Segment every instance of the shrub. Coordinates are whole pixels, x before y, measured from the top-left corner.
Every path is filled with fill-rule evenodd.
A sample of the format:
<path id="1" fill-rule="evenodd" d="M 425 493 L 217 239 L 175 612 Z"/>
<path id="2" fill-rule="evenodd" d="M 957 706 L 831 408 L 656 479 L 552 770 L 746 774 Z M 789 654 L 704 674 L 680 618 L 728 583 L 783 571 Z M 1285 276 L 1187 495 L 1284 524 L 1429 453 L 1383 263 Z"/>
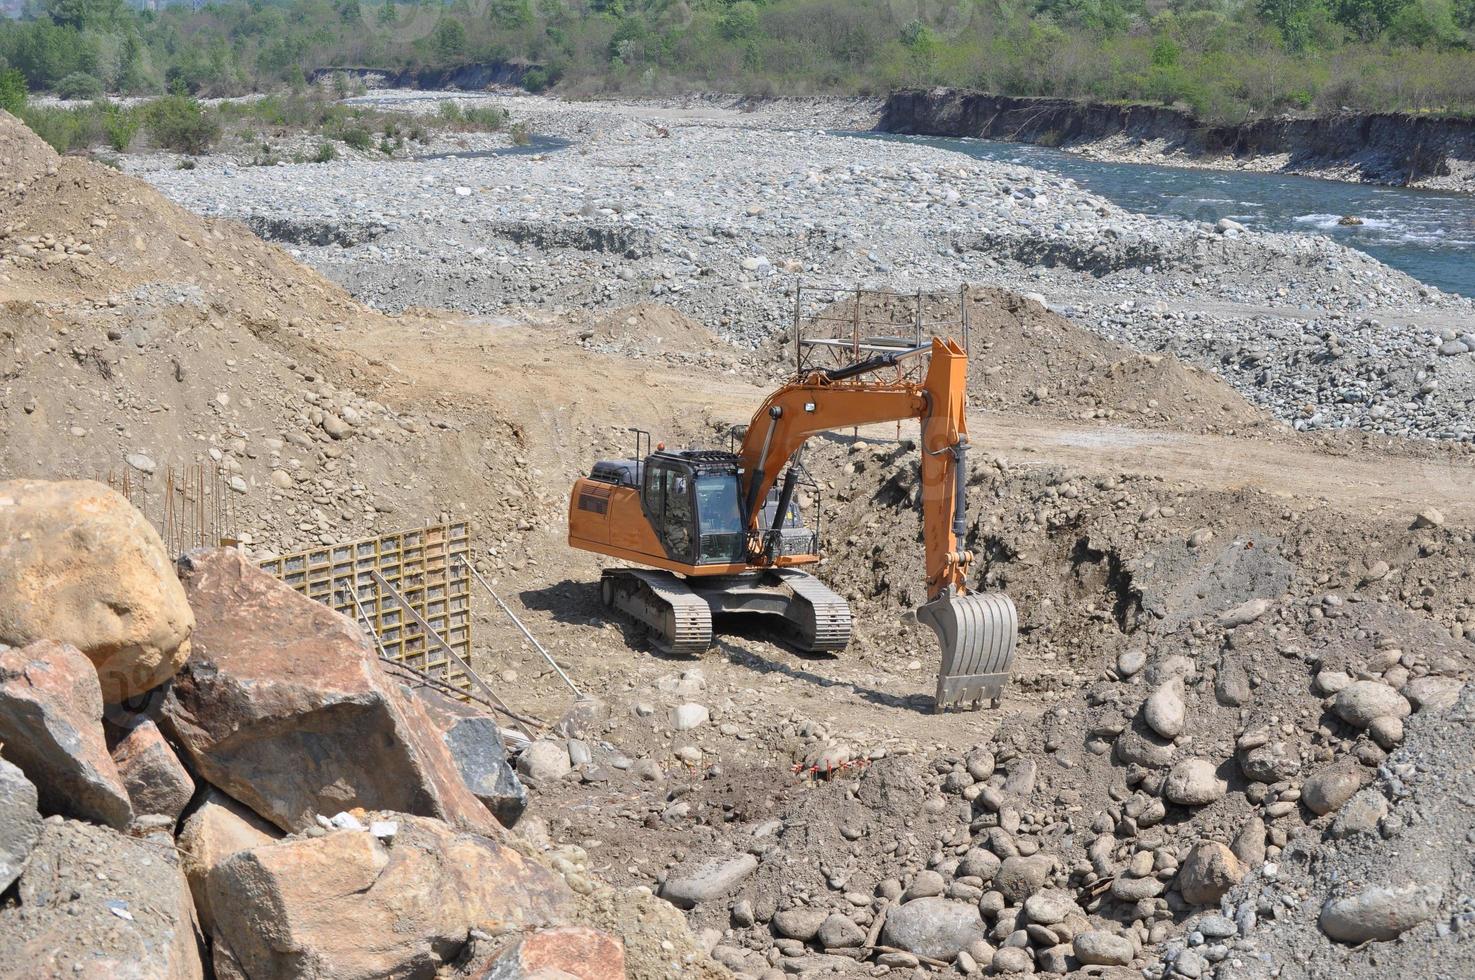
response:
<path id="1" fill-rule="evenodd" d="M 143 106 L 144 123 L 156 145 L 178 152 L 196 155 L 208 152 L 220 135 L 220 122 L 202 107 L 198 101 L 186 95 L 176 94 L 155 99 Z"/>
<path id="2" fill-rule="evenodd" d="M 346 145 L 353 149 L 361 152 L 366 151 L 373 147 L 374 143 L 373 135 L 367 128 L 356 126 L 345 129 L 340 132 L 339 137 Z"/>
<path id="3" fill-rule="evenodd" d="M 511 136 L 515 145 L 524 146 L 531 143 L 531 134 L 525 123 L 517 123 L 511 129 Z"/>
<path id="4" fill-rule="evenodd" d="M 103 87 L 101 82 L 93 76 L 82 72 L 74 72 L 64 77 L 56 86 L 56 95 L 60 98 L 68 100 L 91 100 L 99 98 L 103 95 Z"/>
<path id="5" fill-rule="evenodd" d="M 338 151 L 332 142 L 325 141 L 319 145 L 317 150 L 311 158 L 311 162 L 322 164 L 330 162 L 338 159 Z"/>
<path id="6" fill-rule="evenodd" d="M 103 112 L 103 128 L 109 147 L 118 152 L 126 152 L 140 126 L 140 121 L 137 113 L 114 105 L 109 105 Z"/>
<path id="7" fill-rule="evenodd" d="M 15 115 L 19 116 L 24 108 L 27 100 L 28 93 L 24 75 L 17 69 L 10 69 L 0 72 L 0 109 Z"/>

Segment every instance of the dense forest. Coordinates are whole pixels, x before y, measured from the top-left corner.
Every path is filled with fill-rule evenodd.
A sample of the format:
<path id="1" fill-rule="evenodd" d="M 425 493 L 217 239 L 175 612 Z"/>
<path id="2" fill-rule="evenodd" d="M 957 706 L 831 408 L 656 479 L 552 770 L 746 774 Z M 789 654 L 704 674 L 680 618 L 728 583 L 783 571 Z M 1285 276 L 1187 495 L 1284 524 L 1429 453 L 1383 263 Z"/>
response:
<path id="1" fill-rule="evenodd" d="M 0 22 L 0 105 L 41 90 L 83 100 L 114 94 L 226 95 L 303 85 L 306 71 L 325 65 L 408 67 L 513 59 L 535 63 L 525 84 L 575 94 L 663 95 L 698 90 L 791 95 L 877 93 L 899 86 L 956 85 L 1020 95 L 1056 95 L 1186 105 L 1204 117 L 1223 122 L 1282 111 L 1391 110 L 1475 111 L 1475 0 L 459 0 L 413 4 L 368 0 L 251 0 L 138 12 L 118 0 L 32 0 L 22 18 Z"/>

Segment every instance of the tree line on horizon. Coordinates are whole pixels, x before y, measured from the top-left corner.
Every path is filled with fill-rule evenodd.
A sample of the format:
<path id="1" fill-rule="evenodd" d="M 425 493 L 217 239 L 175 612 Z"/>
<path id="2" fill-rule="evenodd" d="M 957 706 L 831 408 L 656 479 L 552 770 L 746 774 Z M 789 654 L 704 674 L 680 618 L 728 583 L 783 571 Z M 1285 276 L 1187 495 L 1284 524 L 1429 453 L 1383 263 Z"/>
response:
<path id="1" fill-rule="evenodd" d="M 18 90 L 88 100 L 113 95 L 229 96 L 302 87 L 316 66 L 353 65 L 398 69 L 515 60 L 531 63 L 524 86 L 575 95 L 661 96 L 701 90 L 766 95 L 880 94 L 899 87 L 949 85 L 1014 95 L 1044 95 L 1182 106 L 1212 122 L 1233 122 L 1280 112 L 1397 111 L 1470 113 L 1475 110 L 1475 0 L 522 0 L 245 0 L 137 11 L 121 0 L 30 0 L 21 18 L 0 22 L 0 106 Z"/>

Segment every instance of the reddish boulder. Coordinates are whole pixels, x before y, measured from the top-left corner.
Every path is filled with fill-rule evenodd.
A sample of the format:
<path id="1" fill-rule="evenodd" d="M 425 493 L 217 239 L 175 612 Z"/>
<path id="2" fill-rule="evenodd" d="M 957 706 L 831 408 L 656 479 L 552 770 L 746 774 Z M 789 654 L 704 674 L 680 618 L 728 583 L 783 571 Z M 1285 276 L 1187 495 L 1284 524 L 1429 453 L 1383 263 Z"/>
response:
<path id="1" fill-rule="evenodd" d="M 238 852 L 212 868 L 207 883 L 217 957 L 253 980 L 332 978 L 338 980 L 434 975 L 438 967 L 460 955 L 474 929 L 493 934 L 564 924 L 574 899 L 561 878 L 508 847 L 486 837 L 459 832 L 439 820 L 390 813 L 369 814 L 370 830 L 343 830 L 316 837 L 295 837 Z M 382 840 L 370 831 L 391 824 L 394 836 Z"/>
<path id="2" fill-rule="evenodd" d="M 181 577 L 197 618 L 191 657 L 170 687 L 163 706 L 161 725 L 188 756 L 198 774 L 287 832 L 313 827 L 314 818 L 356 808 L 389 810 L 440 818 L 469 831 L 497 835 L 501 828 L 464 783 L 448 751 L 417 699 L 387 676 L 358 626 L 337 612 L 302 595 L 256 567 L 234 548 L 194 551 L 179 562 Z"/>
<path id="3" fill-rule="evenodd" d="M 122 829 L 129 825 L 133 815 L 129 797 L 108 750 L 102 726 L 103 703 L 96 672 L 88 658 L 73 646 L 42 640 L 23 648 L 0 648 L 0 737 L 6 759 L 21 769 L 37 789 L 42 813 L 72 816 Z"/>
<path id="4" fill-rule="evenodd" d="M 138 719 L 131 728 L 125 730 L 114 740 L 111 754 L 130 798 L 135 815 L 153 814 L 165 816 L 175 823 L 194 795 L 195 784 L 154 723 L 147 719 Z"/>
<path id="5" fill-rule="evenodd" d="M 97 481 L 0 481 L 0 643 L 19 645 L 47 639 L 74 645 L 94 663 L 104 700 L 111 704 L 147 692 L 172 676 L 188 655 L 193 616 L 160 537 L 144 516 L 123 497 Z"/>
<path id="6" fill-rule="evenodd" d="M 187 879 L 201 926 L 207 932 L 213 931 L 213 915 L 208 899 L 207 881 L 210 871 L 234 854 L 273 842 L 280 838 L 280 832 L 248 809 L 211 787 L 200 805 L 185 822 L 177 838 L 183 869 Z"/>
<path id="7" fill-rule="evenodd" d="M 619 939 L 602 932 L 585 927 L 560 927 L 525 934 L 497 953 L 486 966 L 476 973 L 477 980 L 525 980 L 545 976 L 565 976 L 579 980 L 621 980 L 625 977 L 624 948 Z"/>

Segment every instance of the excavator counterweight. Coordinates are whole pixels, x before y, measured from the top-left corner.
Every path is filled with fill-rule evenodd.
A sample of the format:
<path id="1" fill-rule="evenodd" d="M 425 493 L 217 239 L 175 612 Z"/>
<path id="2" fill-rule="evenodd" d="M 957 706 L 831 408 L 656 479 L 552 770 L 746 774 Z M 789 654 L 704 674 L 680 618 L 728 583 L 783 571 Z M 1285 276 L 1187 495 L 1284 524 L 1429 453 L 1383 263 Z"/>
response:
<path id="1" fill-rule="evenodd" d="M 639 431 L 633 459 L 601 461 L 572 488 L 569 513 L 569 545 L 641 566 L 606 569 L 600 586 L 603 602 L 643 624 L 661 650 L 694 655 L 710 646 L 714 618 L 725 615 L 764 616 L 792 644 L 806 651 L 840 651 L 848 644 L 852 620 L 847 602 L 802 568 L 820 561 L 817 535 L 805 528 L 797 495 L 798 453 L 816 432 L 915 418 L 921 423 L 921 493 L 928 599 L 916 616 L 936 633 L 942 651 L 935 703 L 937 711 L 958 704 L 998 703 L 1013 663 L 1018 615 L 1006 595 L 969 593 L 967 580 L 972 557 L 966 549 L 967 355 L 953 340 L 933 339 L 930 344 L 894 349 L 837 369 L 808 371 L 773 392 L 754 415 L 738 451 L 642 449 Z M 872 378 L 873 374 L 920 355 L 930 357 L 924 380 Z"/>

